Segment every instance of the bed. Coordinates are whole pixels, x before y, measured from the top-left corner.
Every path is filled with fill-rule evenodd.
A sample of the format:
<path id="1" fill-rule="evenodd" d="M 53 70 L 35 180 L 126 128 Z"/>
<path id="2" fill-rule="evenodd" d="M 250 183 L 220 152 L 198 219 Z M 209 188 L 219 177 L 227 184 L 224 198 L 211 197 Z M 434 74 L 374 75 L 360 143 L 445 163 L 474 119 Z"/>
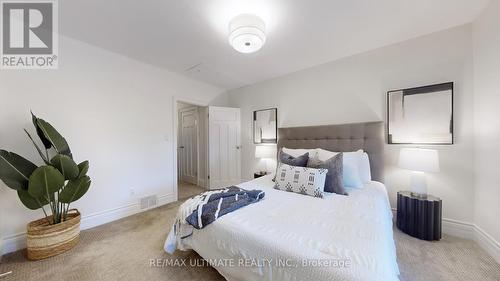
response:
<path id="1" fill-rule="evenodd" d="M 348 189 L 349 196 L 328 193 L 323 199 L 273 189 L 274 183 L 271 175 L 240 184 L 241 189 L 262 189 L 266 194 L 264 200 L 225 215 L 201 230 L 195 230 L 191 236 L 183 240 L 181 249 L 192 249 L 209 262 L 228 280 L 398 280 L 399 273 L 392 230 L 392 215 L 386 189 L 382 183 L 383 171 L 383 123 L 378 122 L 352 124 L 291 128 L 281 128 L 278 132 L 278 147 L 299 148 L 321 148 L 333 151 L 354 151 L 362 148 L 369 155 L 373 182 L 366 183 L 362 189 Z"/>

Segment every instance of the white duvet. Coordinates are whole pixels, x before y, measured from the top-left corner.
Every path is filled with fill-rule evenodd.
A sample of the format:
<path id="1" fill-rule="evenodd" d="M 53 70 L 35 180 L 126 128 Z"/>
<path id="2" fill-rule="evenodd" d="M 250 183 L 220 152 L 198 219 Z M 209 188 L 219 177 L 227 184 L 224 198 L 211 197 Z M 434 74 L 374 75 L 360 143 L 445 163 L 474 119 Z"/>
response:
<path id="1" fill-rule="evenodd" d="M 266 194 L 263 200 L 225 215 L 203 229 L 194 231 L 191 237 L 183 239 L 180 249 L 193 249 L 216 268 L 228 280 L 398 280 L 399 273 L 392 230 L 392 216 L 385 186 L 377 182 L 370 182 L 362 189 L 350 189 L 348 197 L 329 193 L 324 199 L 272 189 L 274 185 L 270 175 L 238 185 L 246 189 L 263 189 Z"/>

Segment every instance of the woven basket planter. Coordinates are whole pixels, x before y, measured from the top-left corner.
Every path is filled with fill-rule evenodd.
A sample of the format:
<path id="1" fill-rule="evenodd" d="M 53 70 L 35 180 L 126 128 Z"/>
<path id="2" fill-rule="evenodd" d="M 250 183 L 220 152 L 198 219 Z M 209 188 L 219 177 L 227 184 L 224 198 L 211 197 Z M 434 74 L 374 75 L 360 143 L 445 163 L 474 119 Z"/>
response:
<path id="1" fill-rule="evenodd" d="M 47 219 L 45 218 L 31 222 L 27 226 L 27 257 L 31 260 L 39 260 L 55 256 L 65 252 L 73 248 L 79 242 L 81 216 L 77 209 L 69 210 L 67 219 L 62 223 L 51 225 Z"/>

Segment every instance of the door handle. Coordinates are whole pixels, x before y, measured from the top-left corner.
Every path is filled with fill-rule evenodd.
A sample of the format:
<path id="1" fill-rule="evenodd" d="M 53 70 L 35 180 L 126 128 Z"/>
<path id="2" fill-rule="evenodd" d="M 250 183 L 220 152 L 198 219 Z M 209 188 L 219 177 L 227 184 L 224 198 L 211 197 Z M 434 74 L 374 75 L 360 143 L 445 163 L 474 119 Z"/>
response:
<path id="1" fill-rule="evenodd" d="M 178 147 L 181 149 L 182 149 L 186 148 L 183 146 Z"/>
<path id="2" fill-rule="evenodd" d="M 235 148 L 239 150 L 241 147 L 242 146 L 235 146 L 237 147 Z"/>

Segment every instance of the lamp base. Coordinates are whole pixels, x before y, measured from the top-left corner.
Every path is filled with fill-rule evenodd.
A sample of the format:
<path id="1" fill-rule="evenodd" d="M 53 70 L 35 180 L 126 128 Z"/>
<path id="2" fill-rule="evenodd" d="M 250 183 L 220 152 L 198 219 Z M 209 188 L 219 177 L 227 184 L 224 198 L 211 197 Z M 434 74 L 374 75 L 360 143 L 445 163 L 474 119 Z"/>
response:
<path id="1" fill-rule="evenodd" d="M 412 175 L 410 185 L 410 190 L 413 196 L 421 198 L 426 198 L 427 196 L 427 184 L 425 176 L 426 175 L 422 172 L 412 172 Z"/>

